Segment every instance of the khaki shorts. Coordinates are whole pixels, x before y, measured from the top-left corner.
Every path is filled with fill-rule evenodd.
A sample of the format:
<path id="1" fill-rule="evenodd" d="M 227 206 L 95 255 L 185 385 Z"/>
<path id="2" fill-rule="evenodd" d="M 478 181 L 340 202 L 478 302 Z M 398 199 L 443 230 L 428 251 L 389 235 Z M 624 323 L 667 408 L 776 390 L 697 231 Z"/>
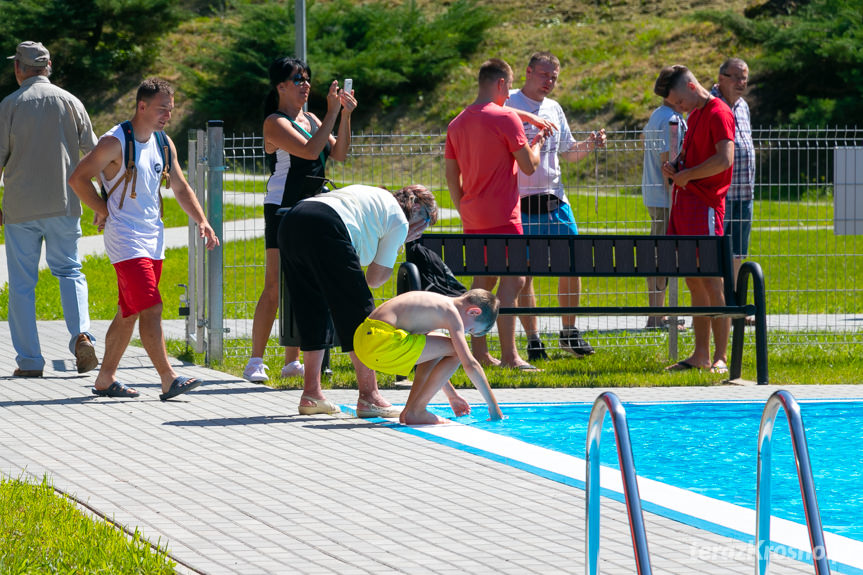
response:
<path id="1" fill-rule="evenodd" d="M 412 334 L 381 321 L 368 318 L 356 330 L 354 336 L 354 351 L 362 363 L 371 369 L 384 373 L 398 375 L 407 376 L 416 364 L 425 348 L 426 334 Z"/>
<path id="2" fill-rule="evenodd" d="M 668 225 L 670 217 L 670 208 L 654 207 L 647 207 L 649 213 L 651 218 L 650 235 L 667 235 L 668 231 Z"/>

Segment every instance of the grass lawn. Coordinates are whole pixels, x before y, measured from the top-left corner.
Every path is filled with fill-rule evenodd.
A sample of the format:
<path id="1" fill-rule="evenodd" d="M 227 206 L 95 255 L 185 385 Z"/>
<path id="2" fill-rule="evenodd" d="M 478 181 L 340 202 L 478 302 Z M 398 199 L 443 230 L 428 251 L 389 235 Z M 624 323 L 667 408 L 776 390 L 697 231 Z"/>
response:
<path id="1" fill-rule="evenodd" d="M 720 384 L 726 376 L 700 371 L 665 373 L 663 368 L 670 364 L 664 342 L 653 337 L 632 333 L 617 335 L 616 345 L 597 347 L 597 354 L 584 359 L 578 359 L 557 349 L 556 339 L 548 335 L 543 338 L 551 360 L 534 362 L 536 366 L 546 370 L 541 373 L 525 373 L 503 368 L 485 368 L 488 379 L 493 388 L 540 387 L 544 388 L 699 386 Z M 863 335 L 859 335 L 847 344 L 798 343 L 793 333 L 786 336 L 773 334 L 778 343 L 771 344 L 769 352 L 770 383 L 780 385 L 807 384 L 863 384 L 863 357 L 858 353 Z M 225 359 L 213 368 L 241 377 L 250 344 L 249 340 L 231 340 L 226 346 Z M 278 374 L 283 361 L 283 352 L 275 338 L 270 341 L 264 360 L 270 367 L 270 385 L 275 388 L 301 389 L 301 379 L 280 379 Z M 346 354 L 332 354 L 333 377 L 323 383 L 325 388 L 342 389 L 356 389 L 356 377 Z M 204 365 L 204 355 L 192 353 L 182 341 L 169 341 L 169 353 L 186 361 Z M 754 382 L 756 370 L 754 345 L 747 345 L 744 351 L 743 378 Z M 462 369 L 451 379 L 456 388 L 474 387 Z M 691 329 L 680 341 L 681 359 L 692 346 Z M 378 374 L 379 385 L 383 389 L 394 386 L 394 376 Z M 587 332 L 587 339 L 596 345 L 595 334 Z M 747 336 L 747 344 L 755 341 L 751 331 Z M 524 350 L 527 343 L 522 339 L 517 345 Z M 490 339 L 490 346 L 494 350 L 498 342 Z"/>
<path id="2" fill-rule="evenodd" d="M 766 275 L 768 314 L 863 313 L 863 286 L 858 284 L 863 275 L 863 236 L 836 236 L 828 229 L 776 230 L 757 221 L 752 236 L 752 259 L 761 265 Z M 224 247 L 224 290 L 227 318 L 251 318 L 263 284 L 264 238 L 252 240 L 229 242 Z M 583 280 L 582 305 L 640 305 L 646 301 L 644 282 L 639 279 L 594 278 Z M 114 315 L 117 293 L 114 272 L 106 257 L 87 257 L 82 265 L 90 286 L 90 311 L 92 319 L 110 319 Z M 181 291 L 176 284 L 187 283 L 187 249 L 168 249 L 161 285 L 165 307 L 165 319 L 178 318 L 176 307 Z M 62 318 L 58 285 L 48 270 L 42 270 L 37 288 L 37 318 L 45 320 Z M 641 211 L 640 198 L 616 197 L 606 216 L 622 218 L 629 212 Z M 788 221 L 787 206 L 763 202 L 758 209 L 773 220 Z M 536 285 L 540 298 L 555 298 L 555 278 L 537 278 Z M 825 205 L 798 206 L 801 218 L 815 217 L 819 211 L 823 218 Z M 235 206 L 230 212 L 241 218 L 256 216 L 258 208 Z M 393 281 L 374 291 L 377 298 L 384 299 L 395 294 Z M 8 297 L 5 287 L 0 289 L 0 320 L 7 317 Z M 575 195 L 573 202 L 577 208 L 592 199 Z M 682 304 L 688 303 L 688 291 L 681 285 Z M 469 278 L 460 279 L 469 284 Z"/>
<path id="3" fill-rule="evenodd" d="M 176 563 L 167 558 L 164 552 L 154 550 L 138 531 L 129 537 L 107 520 L 89 517 L 83 514 L 72 500 L 56 492 L 47 477 L 40 482 L 18 479 L 8 479 L 0 475 L 0 573 L 111 573 L 166 574 L 175 572 Z"/>
<path id="4" fill-rule="evenodd" d="M 163 204 L 164 208 L 163 221 L 166 228 L 187 226 L 190 220 L 174 198 L 165 198 Z M 228 221 L 251 218 L 263 218 L 263 204 L 259 202 L 254 206 L 243 206 L 225 203 L 223 220 Z M 82 205 L 83 209 L 81 220 L 82 236 L 93 236 L 99 233 L 93 223 L 93 211 Z M 0 244 L 5 243 L 5 229 L 0 225 Z M 2 189 L 0 187 L 0 201 L 2 201 Z"/>

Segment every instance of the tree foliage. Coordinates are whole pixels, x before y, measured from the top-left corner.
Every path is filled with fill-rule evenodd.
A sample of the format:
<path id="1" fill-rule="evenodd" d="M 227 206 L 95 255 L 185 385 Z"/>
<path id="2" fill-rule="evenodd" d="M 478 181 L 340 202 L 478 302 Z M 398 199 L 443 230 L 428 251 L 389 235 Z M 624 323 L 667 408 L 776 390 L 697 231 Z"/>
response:
<path id="1" fill-rule="evenodd" d="M 0 0 L 0 47 L 5 55 L 14 54 L 16 45 L 21 41 L 30 40 L 42 42 L 50 51 L 53 65 L 52 80 L 87 101 L 109 101 L 126 88 L 129 82 L 138 83 L 140 72 L 152 62 L 157 54 L 159 36 L 174 26 L 179 19 L 172 0 Z M 10 65 L 0 77 L 0 89 L 5 95 L 18 87 Z"/>
<path id="2" fill-rule="evenodd" d="M 750 74 L 754 81 L 753 94 L 757 101 L 758 119 L 763 123 L 771 122 L 821 125 L 830 124 L 863 126 L 863 33 L 863 0 L 812 0 L 801 5 L 789 4 L 785 13 L 771 14 L 766 11 L 749 11 L 749 18 L 733 13 L 707 13 L 706 17 L 721 24 L 733 32 L 742 41 L 761 46 L 763 55 L 750 65 Z"/>
<path id="3" fill-rule="evenodd" d="M 412 2 L 396 5 L 379 1 L 358 4 L 343 0 L 309 4 L 307 17 L 308 58 L 313 74 L 311 104 L 323 103 L 330 81 L 352 77 L 359 104 L 358 114 L 366 115 L 411 101 L 443 79 L 453 66 L 475 50 L 492 22 L 491 14 L 475 5 L 472 0 L 456 0 L 433 16 L 420 9 Z M 194 76 L 195 122 L 207 119 L 223 119 L 228 130 L 257 130 L 262 122 L 263 102 L 268 90 L 267 68 L 272 58 L 294 54 L 293 3 L 262 3 L 245 0 L 234 0 L 214 34 L 228 40 L 209 57 L 202 56 L 188 72 Z"/>

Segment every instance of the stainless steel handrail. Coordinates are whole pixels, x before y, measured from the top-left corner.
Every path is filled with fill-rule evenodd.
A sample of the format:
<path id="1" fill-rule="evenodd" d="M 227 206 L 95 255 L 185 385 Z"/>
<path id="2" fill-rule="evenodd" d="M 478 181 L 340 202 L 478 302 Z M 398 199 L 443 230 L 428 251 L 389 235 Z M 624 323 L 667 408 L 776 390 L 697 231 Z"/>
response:
<path id="1" fill-rule="evenodd" d="M 781 405 L 784 409 L 787 415 L 810 542 L 813 562 L 817 575 L 829 575 L 830 571 L 821 520 L 816 495 L 805 431 L 799 405 L 791 393 L 784 390 L 779 390 L 771 395 L 764 407 L 760 426 L 758 442 L 756 521 L 756 575 L 764 575 L 768 573 L 770 553 L 770 530 L 771 468 L 773 433 L 776 416 Z"/>
<path id="2" fill-rule="evenodd" d="M 599 451 L 602 428 L 606 411 L 610 412 L 611 416 L 623 483 L 625 499 L 633 545 L 637 570 L 640 575 L 651 575 L 651 571 L 648 546 L 636 476 L 634 461 L 625 410 L 617 396 L 611 392 L 604 392 L 595 400 L 589 419 L 586 444 L 586 493 L 585 534 L 586 554 L 585 571 L 587 575 L 599 575 L 599 539 L 600 517 L 599 503 L 600 489 L 600 470 Z"/>

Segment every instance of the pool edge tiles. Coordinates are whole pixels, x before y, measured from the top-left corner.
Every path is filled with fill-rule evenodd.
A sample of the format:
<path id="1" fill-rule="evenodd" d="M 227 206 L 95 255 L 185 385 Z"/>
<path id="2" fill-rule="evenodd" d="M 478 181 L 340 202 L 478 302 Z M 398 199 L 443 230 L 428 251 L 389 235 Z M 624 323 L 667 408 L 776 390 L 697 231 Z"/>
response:
<path id="1" fill-rule="evenodd" d="M 418 436 L 500 462 L 582 490 L 585 486 L 585 460 L 515 439 L 455 422 L 443 425 L 409 426 L 401 425 L 395 420 L 378 420 L 398 431 Z M 638 476 L 639 492 L 644 510 L 688 525 L 754 545 L 755 511 L 644 477 Z M 811 550 L 806 526 L 773 516 L 771 520 L 771 548 L 776 553 L 811 564 Z M 863 575 L 863 542 L 825 531 L 825 540 L 831 567 L 849 575 Z M 601 495 L 623 502 L 623 488 L 619 470 L 601 465 L 600 470 Z"/>

